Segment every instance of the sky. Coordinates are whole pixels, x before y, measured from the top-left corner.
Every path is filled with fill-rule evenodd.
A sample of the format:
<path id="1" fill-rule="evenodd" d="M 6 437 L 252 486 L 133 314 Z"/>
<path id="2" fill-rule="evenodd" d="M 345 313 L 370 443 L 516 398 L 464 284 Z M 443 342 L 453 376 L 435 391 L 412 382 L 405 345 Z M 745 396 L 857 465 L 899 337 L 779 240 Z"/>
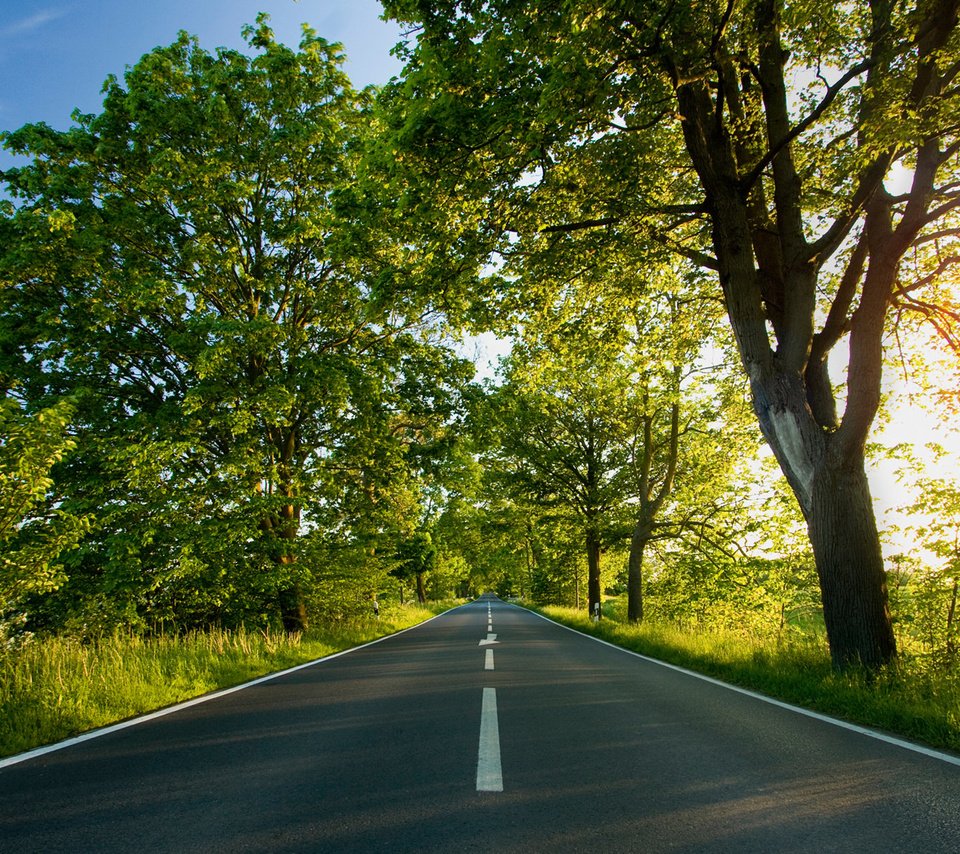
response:
<path id="1" fill-rule="evenodd" d="M 102 103 L 101 88 L 109 73 L 121 78 L 125 69 L 155 47 L 172 43 L 181 29 L 199 38 L 202 47 L 211 51 L 218 47 L 246 48 L 240 30 L 262 11 L 268 13 L 277 39 L 294 47 L 299 43 L 302 23 L 310 24 L 322 38 L 343 43 L 347 59 L 346 70 L 356 87 L 384 83 L 401 72 L 401 64 L 389 52 L 402 37 L 399 25 L 378 19 L 382 9 L 377 0 L 0 0 L 0 130 L 13 130 L 29 122 L 43 121 L 58 129 L 67 129 L 74 108 L 87 113 L 98 112 Z"/>

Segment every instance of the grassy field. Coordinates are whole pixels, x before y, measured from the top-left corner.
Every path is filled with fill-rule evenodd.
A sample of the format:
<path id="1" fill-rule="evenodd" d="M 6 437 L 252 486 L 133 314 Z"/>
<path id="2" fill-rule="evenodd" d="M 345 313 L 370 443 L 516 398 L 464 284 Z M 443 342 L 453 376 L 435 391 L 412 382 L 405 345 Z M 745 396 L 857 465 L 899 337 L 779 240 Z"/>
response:
<path id="1" fill-rule="evenodd" d="M 810 638 L 775 642 L 732 631 L 680 631 L 672 627 L 648 622 L 635 627 L 608 616 L 597 624 L 591 621 L 585 611 L 549 606 L 537 610 L 556 621 L 634 651 L 667 662 L 813 710 L 939 748 L 960 752 L 960 672 L 933 667 L 903 653 L 897 665 L 877 676 L 860 673 L 837 674 L 832 668 L 825 642 Z"/>
<path id="2" fill-rule="evenodd" d="M 134 635 L 120 635 L 85 644 L 72 638 L 52 638 L 31 641 L 17 649 L 0 651 L 0 756 L 8 756 L 274 672 L 346 649 L 419 623 L 449 607 L 441 605 L 426 609 L 407 605 L 384 610 L 379 621 L 372 618 L 337 624 L 302 636 L 236 631 L 212 631 L 167 637 L 145 638 Z"/>

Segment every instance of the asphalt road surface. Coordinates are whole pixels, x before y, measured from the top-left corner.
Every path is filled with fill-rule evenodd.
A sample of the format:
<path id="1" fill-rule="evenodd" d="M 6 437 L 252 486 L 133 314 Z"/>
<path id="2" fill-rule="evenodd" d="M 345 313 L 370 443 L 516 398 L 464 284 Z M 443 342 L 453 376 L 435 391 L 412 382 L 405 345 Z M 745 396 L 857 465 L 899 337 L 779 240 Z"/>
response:
<path id="1" fill-rule="evenodd" d="M 960 852 L 960 764 L 863 735 L 613 649 L 496 599 L 484 598 L 391 638 L 143 723 L 0 767 L 0 850 L 7 852 L 287 852 L 466 851 L 703 852 Z"/>

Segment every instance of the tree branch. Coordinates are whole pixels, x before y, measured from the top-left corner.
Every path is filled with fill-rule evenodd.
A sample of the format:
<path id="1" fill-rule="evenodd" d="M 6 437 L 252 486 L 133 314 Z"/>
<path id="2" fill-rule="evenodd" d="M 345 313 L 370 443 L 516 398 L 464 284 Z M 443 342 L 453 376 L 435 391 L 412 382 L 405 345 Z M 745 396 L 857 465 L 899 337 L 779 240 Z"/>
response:
<path id="1" fill-rule="evenodd" d="M 773 161 L 781 151 L 821 118 L 846 85 L 869 69 L 875 63 L 871 57 L 855 65 L 850 69 L 832 86 L 828 87 L 827 92 L 811 113 L 772 146 L 749 173 L 740 182 L 743 193 L 747 194 L 765 170 Z"/>

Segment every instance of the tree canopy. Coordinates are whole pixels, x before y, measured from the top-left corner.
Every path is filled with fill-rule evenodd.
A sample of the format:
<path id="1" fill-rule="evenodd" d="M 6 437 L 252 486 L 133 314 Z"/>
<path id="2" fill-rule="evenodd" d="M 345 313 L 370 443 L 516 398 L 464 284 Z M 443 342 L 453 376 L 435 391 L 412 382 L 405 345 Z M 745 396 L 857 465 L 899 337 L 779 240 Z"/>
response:
<path id="1" fill-rule="evenodd" d="M 473 368 L 437 344 L 424 311 L 382 300 L 374 293 L 367 249 L 383 234 L 356 241 L 362 192 L 357 166 L 368 126 L 369 95 L 350 88 L 337 49 L 307 29 L 298 52 L 277 43 L 264 18 L 245 31 L 254 56 L 222 49 L 211 55 L 186 35 L 147 55 L 120 80 L 108 80 L 102 114 L 83 116 L 65 133 L 37 124 L 7 135 L 7 147 L 33 158 L 31 165 L 6 173 L 15 202 L 7 207 L 2 299 L 4 384 L 27 409 L 68 396 L 77 402 L 70 429 L 78 449 L 63 472 L 63 506 L 98 515 L 101 525 L 74 556 L 69 588 L 90 585 L 130 618 L 190 620 L 233 619 L 275 608 L 290 630 L 305 625 L 307 592 L 316 569 L 301 559 L 320 542 L 361 544 L 402 523 L 415 501 L 412 472 L 458 407 L 457 397 Z"/>
<path id="2" fill-rule="evenodd" d="M 828 632 L 835 663 L 877 666 L 895 655 L 880 549 L 864 467 L 864 447 L 879 404 L 884 331 L 896 308 L 913 307 L 948 324 L 951 307 L 924 294 L 955 263 L 957 10 L 953 0 L 902 4 L 856 2 L 825 10 L 804 2 L 686 3 L 663 5 L 491 2 L 419 3 L 386 2 L 387 13 L 415 28 L 405 77 L 394 85 L 408 100 L 392 123 L 395 144 L 428 179 L 458 198 L 468 217 L 482 202 L 492 251 L 561 266 L 611 266 L 669 251 L 714 272 L 751 386 L 756 416 L 807 521 L 821 582 Z M 846 345 L 846 375 L 839 389 L 830 375 L 830 356 Z"/>
<path id="3" fill-rule="evenodd" d="M 343 71 L 341 50 L 306 27 L 297 50 L 276 42 L 265 15 L 243 31 L 250 51 L 206 50 L 185 33 L 105 83 L 103 108 L 60 132 L 40 123 L 2 134 L 4 145 L 29 161 L 3 173 L 7 196 L 0 204 L 0 362 L 5 563 L 0 574 L 0 606 L 41 628 L 271 623 L 302 631 L 311 615 L 366 607 L 389 577 L 416 579 L 420 599 L 431 589 L 527 591 L 578 601 L 584 561 L 591 609 L 614 587 L 627 591 L 629 619 L 642 618 L 645 581 L 666 603 L 733 578 L 786 590 L 812 549 L 834 665 L 879 667 L 897 656 L 886 577 L 866 471 L 870 433 L 881 404 L 885 347 L 907 358 L 918 322 L 955 347 L 960 72 L 956 0 L 860 0 L 826 9 L 804 0 L 668 3 L 385 0 L 386 14 L 409 25 L 404 75 L 378 90 L 355 91 Z M 508 336 L 514 351 L 483 388 L 455 342 L 478 330 Z M 756 436 L 763 434 L 808 531 L 806 546 L 779 537 L 781 482 L 756 456 Z M 740 509 L 766 496 L 771 537 Z"/>

